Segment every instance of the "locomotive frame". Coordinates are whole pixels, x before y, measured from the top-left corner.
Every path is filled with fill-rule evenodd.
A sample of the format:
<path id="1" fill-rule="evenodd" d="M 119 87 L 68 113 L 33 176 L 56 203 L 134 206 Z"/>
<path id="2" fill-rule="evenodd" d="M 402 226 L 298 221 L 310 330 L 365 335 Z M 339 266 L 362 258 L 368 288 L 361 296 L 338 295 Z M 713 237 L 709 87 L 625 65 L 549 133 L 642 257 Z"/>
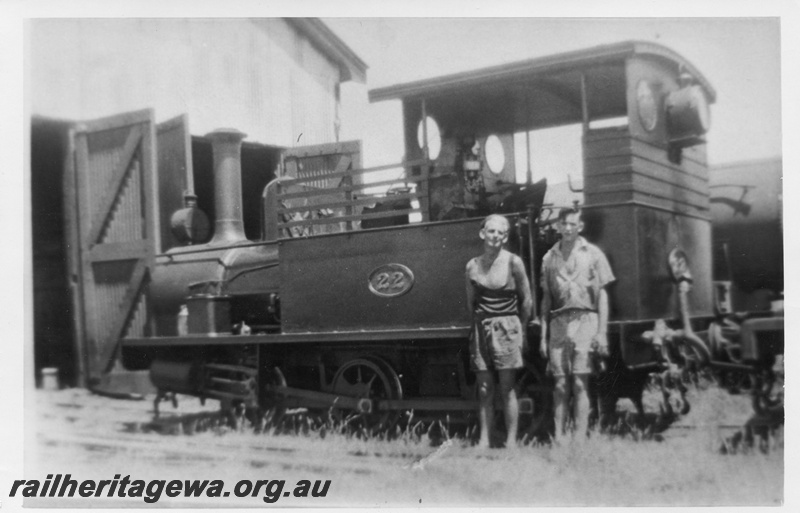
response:
<path id="1" fill-rule="evenodd" d="M 531 273 L 535 302 L 540 259 L 555 239 L 551 220 L 556 205 L 543 204 L 545 183 L 515 184 L 512 159 L 507 158 L 499 172 L 492 171 L 482 148 L 470 153 L 469 142 L 485 148 L 493 135 L 505 151 L 513 148 L 514 133 L 573 123 L 582 125 L 586 237 L 604 249 L 619 279 L 611 288 L 609 372 L 628 372 L 640 392 L 648 373 L 665 372 L 671 362 L 709 364 L 768 375 L 783 350 L 783 326 L 781 317 L 745 319 L 741 330 L 742 360 L 723 362 L 709 338 L 721 314 L 712 281 L 708 175 L 703 136 L 709 126 L 708 105 L 715 101 L 715 91 L 698 70 L 670 49 L 651 43 L 627 42 L 370 91 L 371 101 L 401 99 L 405 122 L 406 162 L 360 170 L 351 152 L 327 153 L 323 147 L 300 148 L 284 158 L 284 173 L 263 190 L 262 241 L 248 241 L 241 230 L 239 152 L 244 134 L 227 129 L 208 134 L 214 145 L 216 219 L 213 238 L 207 243 L 174 248 L 154 258 L 149 273 L 150 318 L 141 335 L 122 338 L 122 360 L 127 369 L 147 369 L 160 393 L 174 392 L 218 399 L 227 407 L 242 405 L 260 409 L 296 407 L 351 410 L 383 427 L 401 411 L 471 415 L 478 408 L 467 363 L 468 314 L 463 289 L 463 267 L 467 260 L 481 251 L 477 231 L 483 215 L 493 212 L 508 214 L 512 226 L 511 249 L 521 255 Z M 532 436 L 547 428 L 550 391 L 545 362 L 532 355 L 521 374 L 518 384 L 525 434 Z M 438 155 L 430 155 L 428 117 L 438 120 L 442 145 Z M 191 205 L 173 218 L 181 230 L 198 215 Z M 764 385 L 755 403 L 775 408 L 771 386 Z M 365 176 L 402 168 L 402 176 L 368 181 Z M 624 125 L 596 129 L 593 122 L 623 117 Z M 396 186 L 388 194 L 367 194 L 369 188 Z M 529 326 L 531 340 L 538 340 L 537 325 Z M 684 269 L 669 267 L 679 254 Z"/>

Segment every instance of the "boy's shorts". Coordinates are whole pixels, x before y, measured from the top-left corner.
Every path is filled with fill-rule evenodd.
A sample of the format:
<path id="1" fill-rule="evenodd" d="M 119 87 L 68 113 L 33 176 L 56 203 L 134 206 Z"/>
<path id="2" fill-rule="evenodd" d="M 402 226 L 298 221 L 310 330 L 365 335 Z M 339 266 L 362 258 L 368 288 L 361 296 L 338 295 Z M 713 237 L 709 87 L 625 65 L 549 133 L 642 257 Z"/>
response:
<path id="1" fill-rule="evenodd" d="M 509 316 L 491 317 L 476 321 L 470 340 L 471 370 L 476 371 L 514 369 L 523 368 L 522 348 L 523 332 L 519 317 L 515 315 Z"/>
<path id="2" fill-rule="evenodd" d="M 589 363 L 589 354 L 592 342 L 597 332 L 599 319 L 596 312 L 587 310 L 569 310 L 558 315 L 550 320 L 549 331 L 550 336 L 549 367 L 555 377 L 577 374 L 589 374 L 591 371 Z"/>

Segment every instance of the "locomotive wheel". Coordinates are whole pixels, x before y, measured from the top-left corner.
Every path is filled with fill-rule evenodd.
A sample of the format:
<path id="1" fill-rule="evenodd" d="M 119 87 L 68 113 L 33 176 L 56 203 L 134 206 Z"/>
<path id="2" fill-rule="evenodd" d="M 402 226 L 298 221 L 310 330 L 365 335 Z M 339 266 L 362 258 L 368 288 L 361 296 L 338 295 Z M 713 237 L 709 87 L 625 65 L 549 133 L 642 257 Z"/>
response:
<path id="1" fill-rule="evenodd" d="M 515 388 L 518 399 L 527 397 L 533 400 L 533 411 L 531 415 L 521 415 L 518 430 L 518 436 L 524 443 L 535 439 L 542 441 L 549 439 L 554 431 L 553 416 L 553 387 L 550 379 L 545 372 L 533 364 L 526 364 L 517 381 Z"/>
<path id="2" fill-rule="evenodd" d="M 379 357 L 368 356 L 351 360 L 339 368 L 334 376 L 331 389 L 332 393 L 349 397 L 375 399 L 402 399 L 403 395 L 401 383 L 396 373 L 388 363 Z M 361 413 L 357 417 L 369 428 L 376 431 L 391 428 L 400 416 L 398 411 L 384 411 L 383 412 Z"/>

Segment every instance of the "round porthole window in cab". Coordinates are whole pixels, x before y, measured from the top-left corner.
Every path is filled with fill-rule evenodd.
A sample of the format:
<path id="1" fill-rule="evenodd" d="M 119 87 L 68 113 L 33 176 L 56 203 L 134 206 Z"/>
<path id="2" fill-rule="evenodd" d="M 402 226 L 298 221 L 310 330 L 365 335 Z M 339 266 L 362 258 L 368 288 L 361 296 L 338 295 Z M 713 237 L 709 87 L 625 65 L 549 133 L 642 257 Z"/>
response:
<path id="1" fill-rule="evenodd" d="M 505 164 L 505 152 L 502 143 L 497 135 L 492 134 L 487 139 L 485 145 L 485 155 L 487 164 L 492 173 L 499 174 L 503 171 Z"/>
<path id="2" fill-rule="evenodd" d="M 434 160 L 438 157 L 441 150 L 441 134 L 437 122 L 432 117 L 428 116 L 425 119 L 425 128 L 427 132 L 428 158 Z M 424 140 L 423 121 L 421 120 L 418 125 L 417 135 L 419 147 L 424 150 Z"/>
<path id="3" fill-rule="evenodd" d="M 653 90 L 650 85 L 646 80 L 642 80 L 637 83 L 636 96 L 639 119 L 644 129 L 649 132 L 654 130 L 658 121 L 658 105 Z"/>

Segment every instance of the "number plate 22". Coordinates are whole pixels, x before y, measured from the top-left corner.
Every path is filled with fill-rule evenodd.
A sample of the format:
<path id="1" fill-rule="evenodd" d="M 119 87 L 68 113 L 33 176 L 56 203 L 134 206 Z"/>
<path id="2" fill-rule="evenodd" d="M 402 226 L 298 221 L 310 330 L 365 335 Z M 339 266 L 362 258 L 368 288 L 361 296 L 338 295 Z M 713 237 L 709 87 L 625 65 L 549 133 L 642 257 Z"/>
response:
<path id="1" fill-rule="evenodd" d="M 381 266 L 372 271 L 369 277 L 369 289 L 372 293 L 381 297 L 398 297 L 408 292 L 414 286 L 414 276 L 412 271 L 407 267 L 403 265 L 395 263 L 389 263 Z"/>

